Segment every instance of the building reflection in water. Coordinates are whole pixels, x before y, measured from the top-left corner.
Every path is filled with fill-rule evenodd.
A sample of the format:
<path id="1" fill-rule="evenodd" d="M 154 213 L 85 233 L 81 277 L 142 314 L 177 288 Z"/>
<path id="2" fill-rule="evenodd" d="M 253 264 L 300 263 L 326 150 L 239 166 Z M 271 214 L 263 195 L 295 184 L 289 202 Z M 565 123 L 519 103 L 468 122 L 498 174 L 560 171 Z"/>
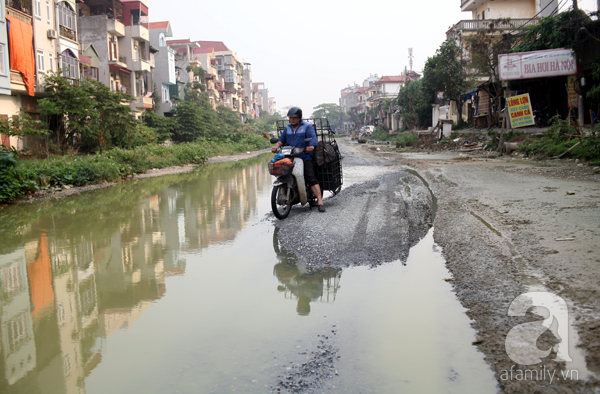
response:
<path id="1" fill-rule="evenodd" d="M 278 238 L 278 229 L 275 229 L 273 237 L 273 244 L 279 263 L 274 266 L 274 274 L 281 284 L 276 289 L 283 293 L 285 298 L 297 300 L 296 310 L 299 315 L 305 316 L 309 315 L 311 310 L 310 302 L 321 302 L 332 303 L 335 301 L 340 285 L 342 270 L 339 268 L 328 267 L 317 271 L 309 272 L 304 264 L 298 262 L 294 255 L 282 249 Z"/>
<path id="2" fill-rule="evenodd" d="M 153 302 L 164 296 L 167 291 L 165 277 L 185 274 L 186 263 L 179 252 L 200 251 L 211 244 L 233 240 L 257 211 L 258 196 L 269 189 L 271 180 L 264 157 L 249 161 L 212 165 L 193 173 L 140 181 L 43 204 L 48 214 L 29 224 L 24 218 L 33 216 L 30 211 L 41 207 L 11 207 L 6 218 L 20 224 L 18 236 L 0 237 L 0 393 L 85 393 L 85 377 L 102 361 L 102 342 L 116 331 L 131 326 Z"/>

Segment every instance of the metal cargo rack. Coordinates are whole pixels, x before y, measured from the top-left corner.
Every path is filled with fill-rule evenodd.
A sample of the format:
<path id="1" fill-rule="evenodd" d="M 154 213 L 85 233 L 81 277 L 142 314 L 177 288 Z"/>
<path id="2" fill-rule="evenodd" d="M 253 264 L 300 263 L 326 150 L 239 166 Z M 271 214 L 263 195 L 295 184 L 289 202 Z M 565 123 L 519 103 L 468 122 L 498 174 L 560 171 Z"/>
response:
<path id="1" fill-rule="evenodd" d="M 308 118 L 303 120 L 311 124 L 316 132 L 317 136 L 324 134 L 331 134 L 331 135 L 335 134 L 326 118 Z M 289 120 L 277 120 L 277 131 L 279 137 L 281 134 L 285 128 L 289 124 Z"/>
<path id="2" fill-rule="evenodd" d="M 317 137 L 321 143 L 322 150 L 326 144 L 331 145 L 335 152 L 335 159 L 329 161 L 326 160 L 324 164 L 316 166 L 316 175 L 322 191 L 330 191 L 335 195 L 340 191 L 343 183 L 342 165 L 341 164 L 342 158 L 336 141 L 334 137 L 335 134 L 326 118 L 309 118 L 303 120 L 311 124 L 315 130 Z M 286 120 L 279 120 L 277 123 L 277 131 L 279 137 L 281 134 L 289 122 Z M 323 157 L 327 157 L 323 150 Z"/>

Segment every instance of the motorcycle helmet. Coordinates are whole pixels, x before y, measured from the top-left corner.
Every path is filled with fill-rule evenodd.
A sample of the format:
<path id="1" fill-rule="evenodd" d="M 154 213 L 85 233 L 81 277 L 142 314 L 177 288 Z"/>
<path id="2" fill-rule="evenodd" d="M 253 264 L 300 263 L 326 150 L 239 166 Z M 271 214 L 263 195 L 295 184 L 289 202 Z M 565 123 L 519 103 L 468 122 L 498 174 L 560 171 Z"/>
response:
<path id="1" fill-rule="evenodd" d="M 290 108 L 287 114 L 287 118 L 292 117 L 302 118 L 302 110 L 298 107 L 294 107 Z"/>

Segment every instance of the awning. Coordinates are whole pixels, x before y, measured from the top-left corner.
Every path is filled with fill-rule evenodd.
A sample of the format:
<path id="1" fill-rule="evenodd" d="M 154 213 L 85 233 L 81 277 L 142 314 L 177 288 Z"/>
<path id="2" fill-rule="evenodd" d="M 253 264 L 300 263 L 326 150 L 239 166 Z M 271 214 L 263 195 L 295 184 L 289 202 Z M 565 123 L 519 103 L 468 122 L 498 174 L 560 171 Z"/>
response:
<path id="1" fill-rule="evenodd" d="M 91 57 L 81 54 L 79 54 L 79 58 L 80 62 L 87 64 L 91 66 Z"/>
<path id="2" fill-rule="evenodd" d="M 117 72 L 121 71 L 126 73 L 131 74 L 131 71 L 117 65 L 109 65 L 109 70 L 112 71 L 117 71 Z"/>
<path id="3" fill-rule="evenodd" d="M 470 99 L 474 96 L 475 96 L 479 89 L 480 88 L 475 88 L 467 92 L 462 94 L 464 96 L 464 100 L 465 102 Z"/>

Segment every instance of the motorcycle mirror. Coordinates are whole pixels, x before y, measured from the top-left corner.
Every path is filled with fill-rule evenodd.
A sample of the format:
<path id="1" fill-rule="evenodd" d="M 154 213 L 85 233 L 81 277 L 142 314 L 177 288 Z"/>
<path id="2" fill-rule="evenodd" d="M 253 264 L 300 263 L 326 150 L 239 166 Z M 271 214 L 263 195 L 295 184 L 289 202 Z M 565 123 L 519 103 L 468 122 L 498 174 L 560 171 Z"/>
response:
<path id="1" fill-rule="evenodd" d="M 308 138 L 304 139 L 304 142 L 308 142 L 311 141 L 312 138 Z"/>
<path id="2" fill-rule="evenodd" d="M 270 139 L 270 143 L 272 144 L 276 144 L 278 142 L 278 138 L 274 137 Z"/>

